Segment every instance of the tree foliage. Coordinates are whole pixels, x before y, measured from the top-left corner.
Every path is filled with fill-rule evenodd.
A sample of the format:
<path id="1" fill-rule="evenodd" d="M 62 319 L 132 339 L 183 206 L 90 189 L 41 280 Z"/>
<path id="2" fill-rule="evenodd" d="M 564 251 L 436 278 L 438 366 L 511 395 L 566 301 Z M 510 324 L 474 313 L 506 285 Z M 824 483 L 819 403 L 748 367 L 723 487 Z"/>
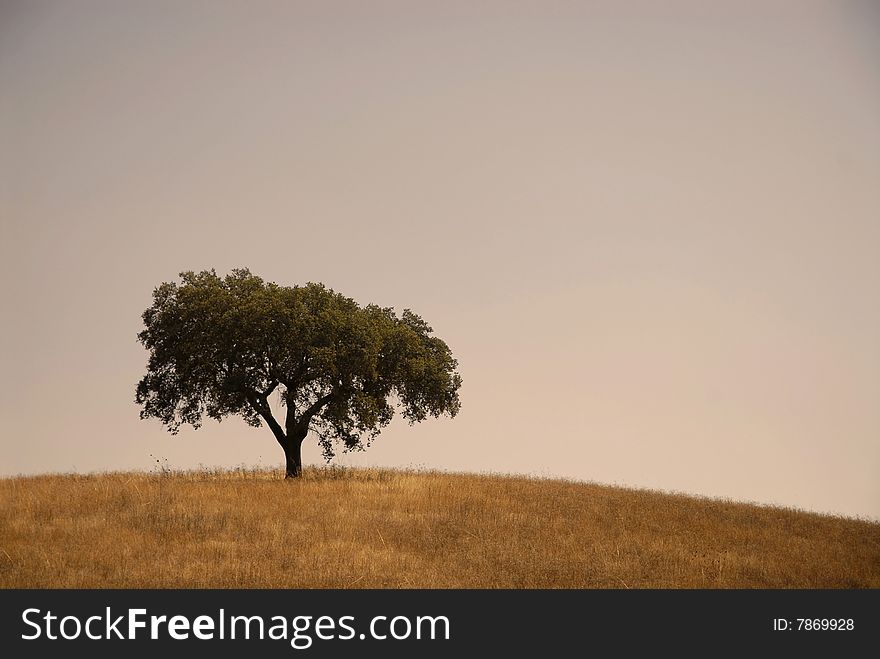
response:
<path id="1" fill-rule="evenodd" d="M 153 303 L 143 314 L 144 328 L 137 337 L 149 352 L 147 371 L 136 387 L 136 401 L 141 407 L 140 418 L 158 418 L 175 434 L 183 423 L 199 428 L 204 415 L 217 420 L 237 414 L 254 427 L 266 422 L 287 454 L 288 475 L 299 475 L 299 444 L 309 431 L 315 432 L 325 457 L 330 460 L 340 446 L 344 451 L 364 449 L 392 419 L 396 407 L 410 423 L 445 414 L 455 416 L 461 406 L 458 394 L 461 382 L 451 350 L 417 314 L 405 309 L 399 317 L 393 309 L 370 304 L 363 307 L 319 283 L 289 287 L 266 282 L 246 269 L 238 269 L 221 278 L 214 270 L 180 273 L 180 282 L 163 283 L 153 291 Z M 274 418 L 268 397 L 277 390 L 287 410 L 283 424 Z"/>

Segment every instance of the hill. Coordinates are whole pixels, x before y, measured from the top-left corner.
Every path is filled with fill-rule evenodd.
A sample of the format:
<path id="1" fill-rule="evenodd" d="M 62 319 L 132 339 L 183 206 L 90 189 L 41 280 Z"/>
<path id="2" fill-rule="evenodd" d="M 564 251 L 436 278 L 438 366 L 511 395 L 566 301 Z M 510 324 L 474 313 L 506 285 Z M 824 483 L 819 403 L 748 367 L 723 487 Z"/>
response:
<path id="1" fill-rule="evenodd" d="M 86 587 L 399 588 L 682 588 L 821 588 L 880 587 L 880 523 L 782 509 L 568 481 L 427 472 L 329 468 L 307 470 L 304 479 L 283 481 L 276 472 L 251 470 L 18 477 L 0 480 L 0 587 Z"/>

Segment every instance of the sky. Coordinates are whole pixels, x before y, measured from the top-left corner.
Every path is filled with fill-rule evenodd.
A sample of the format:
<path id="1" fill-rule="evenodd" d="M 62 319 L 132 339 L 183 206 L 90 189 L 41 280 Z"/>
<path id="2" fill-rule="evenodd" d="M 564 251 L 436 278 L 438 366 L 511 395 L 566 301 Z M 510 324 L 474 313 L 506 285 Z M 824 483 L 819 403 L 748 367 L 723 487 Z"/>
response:
<path id="1" fill-rule="evenodd" d="M 171 468 L 280 466 L 283 456 L 270 431 L 230 419 L 171 436 L 157 420 L 141 421 L 133 397 L 148 355 L 135 338 L 154 287 L 186 270 L 247 268 L 285 286 L 317 280 L 358 301 L 416 310 L 454 350 L 463 380 L 460 415 L 414 425 L 397 418 L 366 452 L 340 457 L 338 464 L 525 474 L 665 490 L 880 519 L 880 7 L 872 2 L 333 2 L 0 1 L 0 281 L 4 308 L 0 334 L 0 475 L 155 468 L 157 459 Z M 323 462 L 311 439 L 303 448 L 306 464 Z"/>

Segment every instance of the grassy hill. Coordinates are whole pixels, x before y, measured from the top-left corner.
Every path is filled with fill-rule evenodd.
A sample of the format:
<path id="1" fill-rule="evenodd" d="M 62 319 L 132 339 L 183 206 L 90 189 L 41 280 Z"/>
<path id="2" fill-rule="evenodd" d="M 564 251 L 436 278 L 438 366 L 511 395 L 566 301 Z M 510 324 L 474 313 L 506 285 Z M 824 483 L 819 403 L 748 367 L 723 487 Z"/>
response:
<path id="1" fill-rule="evenodd" d="M 880 587 L 880 524 L 782 509 L 572 482 L 506 477 L 379 470 L 310 469 L 300 481 L 283 481 L 275 471 L 247 471 L 44 476 L 0 480 L 0 587 L 352 587 L 583 588 Z"/>

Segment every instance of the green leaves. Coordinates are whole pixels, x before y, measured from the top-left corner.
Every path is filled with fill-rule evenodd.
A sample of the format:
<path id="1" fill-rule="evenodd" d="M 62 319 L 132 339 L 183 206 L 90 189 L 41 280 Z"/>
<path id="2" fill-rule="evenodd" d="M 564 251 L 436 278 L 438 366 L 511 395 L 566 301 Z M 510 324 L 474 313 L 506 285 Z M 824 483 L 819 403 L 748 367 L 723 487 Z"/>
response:
<path id="1" fill-rule="evenodd" d="M 287 287 L 265 282 L 245 269 L 237 269 L 222 279 L 213 271 L 180 273 L 180 283 L 163 283 L 154 290 L 153 303 L 143 314 L 145 328 L 137 337 L 150 353 L 146 374 L 137 385 L 135 400 L 142 408 L 141 418 L 159 418 L 173 434 L 185 423 L 198 428 L 204 415 L 217 419 L 236 414 L 255 427 L 265 420 L 281 442 L 285 435 L 272 416 L 265 397 L 278 386 L 287 407 L 287 436 L 314 430 L 328 461 L 338 447 L 353 451 L 365 448 L 393 418 L 395 400 L 410 423 L 445 414 L 454 417 L 460 407 L 458 393 L 461 383 L 450 349 L 418 315 L 406 309 L 399 318 L 391 308 L 359 304 L 318 283 Z"/>

